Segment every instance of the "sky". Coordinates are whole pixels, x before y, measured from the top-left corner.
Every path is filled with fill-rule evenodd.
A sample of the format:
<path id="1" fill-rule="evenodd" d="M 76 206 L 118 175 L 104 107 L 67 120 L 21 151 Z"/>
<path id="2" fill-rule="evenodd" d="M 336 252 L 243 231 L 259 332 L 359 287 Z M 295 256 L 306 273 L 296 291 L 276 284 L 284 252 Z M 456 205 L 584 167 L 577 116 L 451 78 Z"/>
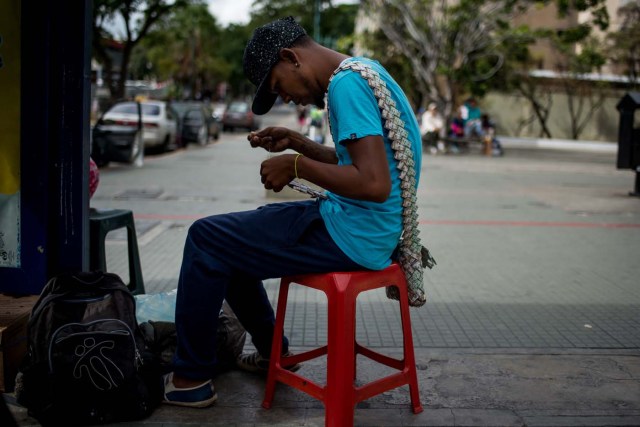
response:
<path id="1" fill-rule="evenodd" d="M 217 23 L 224 27 L 231 23 L 246 24 L 249 20 L 249 13 L 253 0 L 208 0 L 208 9 L 212 15 L 216 17 Z"/>
<path id="2" fill-rule="evenodd" d="M 254 0 L 208 0 L 208 9 L 212 15 L 216 17 L 217 22 L 223 27 L 226 27 L 229 23 L 246 24 L 249 20 L 249 12 Z M 336 5 L 337 4 L 347 3 L 351 4 L 359 2 L 356 0 L 334 0 L 332 4 Z"/>
<path id="3" fill-rule="evenodd" d="M 208 0 L 208 9 L 211 14 L 216 17 L 217 22 L 220 26 L 225 27 L 231 23 L 240 24 L 245 24 L 249 22 L 249 12 L 254 0 Z M 124 39 L 124 26 L 118 16 L 115 23 L 108 23 L 107 27 L 111 26 L 119 39 Z M 358 3 L 360 0 L 333 0 L 333 5 L 342 4 L 351 4 Z"/>

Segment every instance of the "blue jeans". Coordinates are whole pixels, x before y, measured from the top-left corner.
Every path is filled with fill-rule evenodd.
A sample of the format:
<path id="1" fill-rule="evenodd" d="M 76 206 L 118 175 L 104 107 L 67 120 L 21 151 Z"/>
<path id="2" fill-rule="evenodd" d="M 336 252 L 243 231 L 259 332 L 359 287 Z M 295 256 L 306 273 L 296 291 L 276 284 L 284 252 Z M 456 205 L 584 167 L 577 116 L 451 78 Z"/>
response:
<path id="1" fill-rule="evenodd" d="M 176 306 L 177 349 L 174 359 L 174 373 L 195 380 L 212 378 L 216 372 L 216 335 L 219 311 L 225 298 L 250 336 L 254 345 L 263 357 L 269 358 L 275 320 L 274 312 L 261 280 L 292 275 L 336 271 L 350 271 L 364 269 L 349 258 L 336 246 L 325 227 L 316 200 L 268 204 L 255 210 L 212 216 L 195 221 L 188 231 L 179 279 Z M 288 340 L 284 338 L 283 351 L 288 351 Z"/>
<path id="2" fill-rule="evenodd" d="M 464 128 L 464 133 L 466 137 L 473 137 L 474 135 L 480 138 L 484 137 L 484 131 L 482 127 L 482 122 L 478 119 L 471 119 L 465 123 Z"/>

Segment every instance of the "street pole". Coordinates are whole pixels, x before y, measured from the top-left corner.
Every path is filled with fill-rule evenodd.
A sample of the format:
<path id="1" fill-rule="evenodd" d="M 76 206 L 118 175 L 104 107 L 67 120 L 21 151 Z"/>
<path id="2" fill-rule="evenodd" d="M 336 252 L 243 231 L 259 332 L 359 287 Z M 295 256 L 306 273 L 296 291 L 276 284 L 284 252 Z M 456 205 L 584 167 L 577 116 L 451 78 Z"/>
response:
<path id="1" fill-rule="evenodd" d="M 314 11 L 314 38 L 316 42 L 320 42 L 320 0 L 315 0 Z"/>
<path id="2" fill-rule="evenodd" d="M 632 196 L 636 197 L 640 197 L 640 165 L 636 167 L 635 176 L 635 187 L 633 192 L 629 192 L 629 195 Z"/>

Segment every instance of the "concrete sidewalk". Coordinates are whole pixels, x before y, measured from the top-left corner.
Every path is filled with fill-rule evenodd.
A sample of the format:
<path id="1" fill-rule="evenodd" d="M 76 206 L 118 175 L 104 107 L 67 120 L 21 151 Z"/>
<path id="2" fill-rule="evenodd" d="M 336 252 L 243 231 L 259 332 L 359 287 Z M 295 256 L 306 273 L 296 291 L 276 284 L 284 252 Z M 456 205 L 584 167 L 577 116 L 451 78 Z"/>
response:
<path id="1" fill-rule="evenodd" d="M 530 350 L 523 351 L 483 350 L 417 349 L 417 360 L 420 390 L 424 411 L 416 416 L 411 412 L 407 387 L 402 387 L 375 397 L 357 405 L 355 415 L 355 426 L 640 426 L 640 360 L 637 351 L 582 350 L 566 351 Z M 206 409 L 189 409 L 161 405 L 150 418 L 139 422 L 117 423 L 122 426 L 180 426 L 184 425 L 211 426 L 324 426 L 324 410 L 321 404 L 303 393 L 278 384 L 273 407 L 269 410 L 261 409 L 264 389 L 264 378 L 238 371 L 232 371 L 219 376 L 215 383 L 220 396 L 215 405 Z M 322 384 L 324 377 L 324 360 L 305 363 L 299 372 Z M 382 373 L 371 362 L 363 361 L 358 364 L 358 382 L 370 381 Z M 38 426 L 36 422 L 27 416 L 23 409 L 11 406 L 21 426 Z M 401 356 L 390 348 L 389 355 Z"/>
<path id="2" fill-rule="evenodd" d="M 424 307 L 411 310 L 423 413 L 412 415 L 406 386 L 358 404 L 355 424 L 361 426 L 579 426 L 640 425 L 640 252 L 640 200 L 627 196 L 635 181 L 632 172 L 615 170 L 615 153 L 605 150 L 554 150 L 510 146 L 504 157 L 488 158 L 473 152 L 464 155 L 424 156 L 419 196 L 420 231 L 424 244 L 430 248 L 439 264 L 424 275 L 429 301 Z M 101 183 L 91 205 L 97 208 L 130 208 L 135 214 L 147 294 L 168 291 L 176 286 L 186 231 L 193 221 L 206 215 L 248 209 L 298 195 L 290 192 L 276 195 L 260 187 L 258 168 L 266 153 L 248 148 L 244 133 L 224 134 L 219 142 L 206 147 L 194 147 L 164 156 L 147 157 L 143 169 L 115 165 L 101 171 Z M 176 425 L 228 426 L 239 425 L 324 426 L 324 410 L 319 402 L 286 386 L 279 386 L 272 410 L 261 409 L 265 379 L 237 371 L 221 374 L 215 381 L 220 400 L 210 409 L 198 410 L 161 406 L 148 420 L 118 425 Z M 380 291 L 363 294 L 358 303 L 357 339 L 363 344 L 396 356 L 400 348 L 398 307 Z M 326 336 L 326 300 L 309 289 L 292 289 L 285 328 L 295 351 L 323 344 Z M 108 236 L 108 265 L 110 270 L 127 277 L 124 233 L 114 232 Z M 285 108 L 265 116 L 264 125 L 295 126 L 295 114 Z M 365 359 L 358 363 L 358 383 L 380 376 L 378 368 Z M 304 364 L 301 372 L 322 383 L 324 359 Z M 22 408 L 11 405 L 22 426 L 35 425 Z M 274 279 L 264 282 L 270 297 L 275 304 L 278 281 Z"/>

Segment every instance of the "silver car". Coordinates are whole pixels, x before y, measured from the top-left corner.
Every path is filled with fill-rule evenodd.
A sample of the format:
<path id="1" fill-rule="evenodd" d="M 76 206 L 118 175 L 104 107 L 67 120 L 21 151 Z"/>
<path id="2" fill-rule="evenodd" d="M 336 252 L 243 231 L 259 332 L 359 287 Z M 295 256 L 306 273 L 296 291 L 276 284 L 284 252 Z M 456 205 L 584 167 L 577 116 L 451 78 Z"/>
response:
<path id="1" fill-rule="evenodd" d="M 173 109 L 169 107 L 167 102 L 150 100 L 141 102 L 143 135 L 144 147 L 148 148 L 152 147 L 161 149 L 162 151 L 166 150 L 176 142 L 178 127 L 178 118 Z M 138 122 L 138 112 L 136 102 L 120 102 L 111 107 L 102 117 L 99 124 L 104 128 L 131 127 L 137 126 Z"/>

